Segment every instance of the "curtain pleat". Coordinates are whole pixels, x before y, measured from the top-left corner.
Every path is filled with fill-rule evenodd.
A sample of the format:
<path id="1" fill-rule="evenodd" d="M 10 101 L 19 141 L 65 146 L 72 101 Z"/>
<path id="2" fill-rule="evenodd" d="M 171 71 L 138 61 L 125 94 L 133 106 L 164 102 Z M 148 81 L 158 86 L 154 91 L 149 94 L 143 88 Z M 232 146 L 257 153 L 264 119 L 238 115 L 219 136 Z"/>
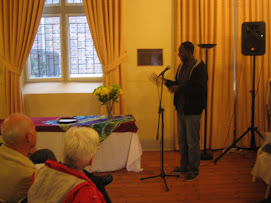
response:
<path id="1" fill-rule="evenodd" d="M 3 70 L 4 74 L 5 102 L 6 115 L 17 112 L 23 112 L 23 102 L 21 89 L 20 76 L 24 65 L 31 50 L 38 28 L 41 16 L 44 8 L 45 0 L 35 1 L 37 0 L 11 0 L 7 1 L 3 0 L 0 3 L 0 65 Z"/>
<path id="2" fill-rule="evenodd" d="M 206 59 L 206 50 L 200 48 L 196 45 L 209 43 L 218 45 L 214 48 L 208 50 L 208 74 L 209 78 L 208 82 L 207 125 L 207 148 L 215 149 L 222 148 L 229 145 L 232 141 L 233 124 L 231 120 L 232 118 L 234 107 L 233 103 L 234 99 L 233 88 L 233 75 L 234 65 L 233 61 L 234 53 L 234 40 L 233 36 L 234 22 L 234 0 L 225 0 L 221 1 L 213 0 L 175 0 L 175 46 L 175 70 L 181 61 L 177 55 L 180 44 L 185 41 L 190 41 L 194 44 L 195 48 L 194 54 L 196 58 L 201 58 L 205 63 Z M 201 148 L 203 148 L 204 140 L 204 111 L 201 122 Z M 177 140 L 175 135 L 175 145 L 177 148 Z"/>
<path id="3" fill-rule="evenodd" d="M 127 55 L 124 49 L 124 31 L 123 27 L 124 5 L 124 0 L 110 0 L 106 1 L 94 0 L 84 0 L 83 2 L 89 26 L 92 36 L 97 53 L 103 68 L 104 79 L 103 84 L 109 86 L 115 83 L 120 85 L 123 90 L 124 94 L 120 96 L 119 103 L 114 103 L 113 110 L 114 114 L 125 114 L 125 100 L 124 71 L 124 61 Z"/>

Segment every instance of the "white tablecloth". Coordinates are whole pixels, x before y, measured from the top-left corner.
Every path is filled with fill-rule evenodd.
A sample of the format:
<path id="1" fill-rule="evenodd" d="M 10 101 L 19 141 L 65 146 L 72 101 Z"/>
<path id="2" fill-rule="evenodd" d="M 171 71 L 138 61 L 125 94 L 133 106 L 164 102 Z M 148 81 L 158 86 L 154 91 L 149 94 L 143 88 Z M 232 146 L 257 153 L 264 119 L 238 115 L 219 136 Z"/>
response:
<path id="1" fill-rule="evenodd" d="M 101 143 L 100 148 L 96 154 L 93 164 L 90 168 L 85 168 L 90 172 L 102 172 L 113 171 L 125 168 L 129 171 L 137 172 L 141 171 L 141 160 L 142 150 L 138 135 L 137 133 L 127 132 L 117 132 L 111 134 L 108 138 Z M 64 132 L 38 132 L 37 145 L 37 149 L 41 149 L 46 148 L 52 150 L 56 156 L 58 161 L 63 161 L 63 154 Z"/>
<path id="2" fill-rule="evenodd" d="M 251 173 L 252 173 L 252 175 L 263 180 L 266 184 L 271 184 L 271 155 L 265 152 L 262 152 L 257 158 L 255 164 Z"/>
<path id="3" fill-rule="evenodd" d="M 266 103 L 268 114 L 271 114 L 271 91 L 270 93 L 271 89 L 271 77 L 268 81 L 268 85 L 266 97 Z"/>
<path id="4" fill-rule="evenodd" d="M 257 153 L 257 156 L 256 161 L 252 170 L 251 174 L 255 177 L 262 179 L 267 184 L 271 184 L 271 155 L 265 152 L 261 151 L 262 148 L 260 148 Z M 263 132 L 264 140 L 266 141 L 264 141 L 263 145 L 267 144 L 271 144 L 271 132 L 265 132 L 264 134 Z"/>

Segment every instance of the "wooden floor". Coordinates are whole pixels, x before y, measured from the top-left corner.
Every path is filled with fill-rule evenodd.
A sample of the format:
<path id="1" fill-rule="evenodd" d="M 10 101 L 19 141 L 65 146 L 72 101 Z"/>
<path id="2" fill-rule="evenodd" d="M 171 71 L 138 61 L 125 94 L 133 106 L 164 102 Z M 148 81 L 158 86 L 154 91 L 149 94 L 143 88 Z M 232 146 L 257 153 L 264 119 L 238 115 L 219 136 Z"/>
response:
<path id="1" fill-rule="evenodd" d="M 167 193 L 164 181 L 160 176 L 152 179 L 140 180 L 142 178 L 160 174 L 161 170 L 161 152 L 144 152 L 142 156 L 142 172 L 127 172 L 125 169 L 111 173 L 114 179 L 112 183 L 106 187 L 108 193 L 113 203 L 138 202 L 136 203 L 155 202 L 220 202 L 258 202 L 264 198 L 266 188 L 266 184 L 260 180 L 255 183 L 252 183 L 251 171 L 255 161 L 256 153 L 252 151 L 245 150 L 241 152 L 235 152 L 224 155 L 215 165 L 213 161 L 201 161 L 199 178 L 191 182 L 183 182 L 184 175 L 181 175 L 180 178 L 170 177 L 165 178 L 169 188 Z M 170 175 L 173 169 L 178 165 L 180 159 L 180 155 L 177 151 L 164 152 L 164 166 L 166 174 Z M 212 153 L 216 159 L 221 153 L 221 151 L 216 151 Z"/>

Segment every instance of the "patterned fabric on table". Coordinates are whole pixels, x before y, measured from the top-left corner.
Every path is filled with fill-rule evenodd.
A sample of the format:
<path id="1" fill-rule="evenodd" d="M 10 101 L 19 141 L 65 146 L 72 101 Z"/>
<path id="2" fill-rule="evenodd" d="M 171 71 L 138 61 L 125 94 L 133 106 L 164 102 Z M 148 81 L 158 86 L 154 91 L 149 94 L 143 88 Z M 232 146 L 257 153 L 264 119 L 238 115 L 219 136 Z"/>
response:
<path id="1" fill-rule="evenodd" d="M 60 124 L 59 125 L 58 120 L 54 120 L 44 121 L 42 122 L 49 125 L 56 125 L 58 126 L 65 131 L 66 131 L 72 126 L 83 126 L 90 127 L 94 129 L 99 133 L 100 141 L 101 142 L 105 140 L 113 131 L 116 128 L 121 124 L 125 122 L 131 121 L 135 121 L 134 117 L 131 115 L 118 116 L 114 116 L 112 120 L 107 120 L 107 117 L 104 115 L 96 115 L 94 116 L 78 116 L 72 117 L 77 119 L 77 123 L 65 124 Z"/>

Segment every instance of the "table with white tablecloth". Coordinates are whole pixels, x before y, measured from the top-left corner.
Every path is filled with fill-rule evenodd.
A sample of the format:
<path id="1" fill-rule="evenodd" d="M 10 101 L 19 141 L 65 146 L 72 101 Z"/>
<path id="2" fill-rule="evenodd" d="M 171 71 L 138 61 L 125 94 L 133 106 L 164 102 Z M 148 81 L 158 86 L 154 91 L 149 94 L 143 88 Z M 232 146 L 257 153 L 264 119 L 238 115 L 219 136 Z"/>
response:
<path id="1" fill-rule="evenodd" d="M 98 151 L 95 156 L 93 164 L 91 168 L 85 168 L 90 172 L 102 172 L 113 171 L 125 168 L 129 171 L 137 172 L 141 171 L 141 160 L 142 150 L 138 135 L 137 133 L 129 132 L 113 132 L 107 139 L 100 143 L 100 147 Z M 63 154 L 64 132 L 38 132 L 37 147 L 39 149 L 46 148 L 52 150 L 56 156 L 58 161 L 63 161 Z"/>
<path id="2" fill-rule="evenodd" d="M 256 161 L 253 168 L 251 173 L 253 176 L 253 182 L 257 181 L 256 180 L 256 178 L 262 179 L 268 186 L 266 192 L 265 198 L 267 198 L 269 194 L 271 182 L 271 132 L 265 132 L 264 135 L 265 141 L 262 147 L 258 149 L 256 160 Z"/>
<path id="3" fill-rule="evenodd" d="M 271 77 L 268 81 L 267 91 L 266 96 L 266 103 L 268 114 L 271 114 L 271 91 L 270 93 L 271 89 Z"/>

